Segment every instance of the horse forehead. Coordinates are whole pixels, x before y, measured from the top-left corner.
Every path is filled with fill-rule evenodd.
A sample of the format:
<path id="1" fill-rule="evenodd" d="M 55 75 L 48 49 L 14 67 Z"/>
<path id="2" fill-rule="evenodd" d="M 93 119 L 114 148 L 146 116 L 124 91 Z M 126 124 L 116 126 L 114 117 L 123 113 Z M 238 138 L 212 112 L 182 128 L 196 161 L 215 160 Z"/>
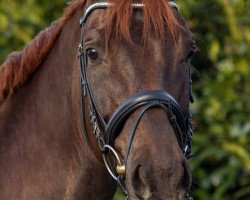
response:
<path id="1" fill-rule="evenodd" d="M 163 57 L 164 59 L 163 43 L 161 40 L 159 40 L 151 38 L 150 41 L 150 54 L 152 54 L 154 58 L 154 61 L 159 64 L 160 64 L 164 61 Z"/>
<path id="2" fill-rule="evenodd" d="M 142 58 L 141 53 L 142 50 L 151 56 L 143 56 L 145 62 L 151 61 L 150 62 L 151 65 L 153 61 L 156 64 L 162 64 L 167 61 L 171 60 L 170 57 L 173 57 L 174 52 L 177 53 L 177 48 L 172 41 L 169 40 L 168 34 L 172 34 L 167 32 L 166 33 L 166 40 L 162 40 L 156 37 L 152 32 L 154 30 L 149 30 L 146 40 L 142 42 L 141 40 L 143 28 L 143 15 L 141 11 L 135 11 L 132 17 L 131 22 L 130 32 L 133 42 L 140 45 L 133 45 L 129 42 L 125 41 L 116 43 L 116 38 L 113 36 L 110 37 L 111 46 L 116 46 L 123 47 L 129 51 L 133 51 L 133 55 L 130 56 L 125 53 L 127 51 L 122 51 L 121 55 L 125 54 L 127 61 L 129 56 L 131 60 L 134 58 L 138 59 L 139 53 Z M 104 41 L 105 34 L 107 14 L 108 14 L 107 9 L 95 9 L 89 18 L 87 27 L 90 37 L 95 38 L 98 40 Z M 182 41 L 180 39 L 178 43 Z"/>
<path id="3" fill-rule="evenodd" d="M 96 30 L 100 29 L 101 30 L 105 28 L 105 19 L 104 14 L 105 16 L 106 9 L 97 9 L 95 10 L 94 10 L 92 14 L 90 16 L 87 22 L 87 23 L 89 27 L 89 29 L 98 29 Z"/>

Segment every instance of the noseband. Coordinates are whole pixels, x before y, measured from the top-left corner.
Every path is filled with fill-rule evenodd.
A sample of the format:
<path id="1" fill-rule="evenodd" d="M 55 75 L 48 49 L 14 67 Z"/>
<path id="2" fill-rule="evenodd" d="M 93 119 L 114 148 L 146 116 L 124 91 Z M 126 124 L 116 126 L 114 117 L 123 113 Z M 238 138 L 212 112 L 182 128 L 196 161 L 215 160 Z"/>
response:
<path id="1" fill-rule="evenodd" d="M 177 102 L 170 94 L 165 91 L 155 90 L 150 90 L 141 92 L 134 95 L 125 101 L 115 112 L 110 119 L 108 123 L 104 120 L 94 100 L 91 88 L 89 84 L 87 72 L 87 56 L 83 49 L 84 45 L 82 35 L 81 37 L 81 41 L 79 45 L 79 57 L 81 73 L 81 117 L 86 139 L 88 140 L 86 122 L 84 115 L 85 111 L 84 110 L 85 106 L 84 97 L 88 98 L 90 121 L 92 125 L 94 133 L 99 145 L 101 151 L 103 155 L 104 162 L 109 172 L 124 192 L 128 200 L 128 194 L 124 183 L 127 161 L 134 137 L 138 126 L 142 117 L 145 113 L 147 111 L 154 108 L 161 109 L 165 112 L 172 126 L 181 149 L 186 157 L 190 156 L 191 151 L 193 127 L 192 118 L 190 111 L 184 114 Z M 120 159 L 114 147 L 115 140 L 129 117 L 137 111 L 138 114 L 132 127 L 127 144 L 125 158 L 123 162 Z M 85 8 L 83 17 L 80 20 L 80 26 L 83 28 L 88 18 L 95 9 L 106 9 L 114 4 L 106 2 L 99 2 L 91 4 Z M 113 164 L 107 158 L 109 154 L 113 154 L 114 158 L 115 158 L 117 167 L 114 170 Z M 138 4 L 132 4 L 133 9 L 142 9 L 144 5 L 137 3 Z M 177 4 L 173 1 L 167 1 L 171 6 L 178 10 Z M 191 85 L 191 74 L 190 77 L 190 101 L 193 101 Z M 104 133 L 100 131 L 104 129 Z"/>

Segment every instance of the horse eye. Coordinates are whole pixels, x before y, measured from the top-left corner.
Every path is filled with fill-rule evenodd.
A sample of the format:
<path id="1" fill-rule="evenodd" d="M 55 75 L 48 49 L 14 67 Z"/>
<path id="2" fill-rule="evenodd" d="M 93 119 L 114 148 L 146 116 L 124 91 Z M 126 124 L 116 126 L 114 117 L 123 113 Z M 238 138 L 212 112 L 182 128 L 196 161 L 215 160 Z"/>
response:
<path id="1" fill-rule="evenodd" d="M 187 56 L 187 60 L 190 61 L 195 54 L 195 48 L 191 48 L 189 51 L 189 52 Z"/>
<path id="2" fill-rule="evenodd" d="M 100 59 L 100 56 L 97 50 L 93 48 L 89 48 L 91 49 L 87 49 L 86 53 L 88 57 L 92 62 L 96 61 Z"/>

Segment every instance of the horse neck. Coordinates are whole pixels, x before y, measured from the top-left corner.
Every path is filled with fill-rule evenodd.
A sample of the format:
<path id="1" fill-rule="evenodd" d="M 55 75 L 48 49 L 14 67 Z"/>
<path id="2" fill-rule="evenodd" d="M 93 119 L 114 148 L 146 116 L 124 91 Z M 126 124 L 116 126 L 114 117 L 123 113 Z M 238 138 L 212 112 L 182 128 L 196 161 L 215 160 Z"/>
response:
<path id="1" fill-rule="evenodd" d="M 67 195 L 71 199 L 79 198 L 98 199 L 111 199 L 114 193 L 115 187 L 102 162 L 98 160 L 84 139 L 80 119 L 79 87 L 80 77 L 77 55 L 77 48 L 80 38 L 79 19 L 81 14 L 79 10 L 65 25 L 58 39 L 40 67 L 28 81 L 28 83 L 19 89 L 15 95 L 7 100 L 3 109 L 5 122 L 0 120 L 0 144 L 4 152 L 0 155 L 8 166 L 8 172 L 0 171 L 0 175 L 7 176 L 7 174 L 20 173 L 17 175 L 23 177 L 25 183 L 27 178 L 32 185 L 32 178 L 29 173 L 42 174 L 38 182 L 42 185 L 35 190 L 43 189 L 47 199 L 49 191 L 53 192 L 53 188 L 61 187 L 65 194 L 60 191 L 56 195 L 60 200 Z M 23 151 L 21 159 L 18 154 L 11 154 L 5 146 L 6 140 L 1 138 L 8 137 L 16 138 L 7 142 L 14 146 L 18 145 L 19 151 Z M 19 189 L 24 185 L 19 186 L 18 181 L 13 179 L 8 182 L 15 182 L 16 188 Z M 49 179 L 53 179 L 53 183 L 47 183 Z M 42 168 L 34 164 L 41 163 Z M 10 125 L 15 123 L 15 127 Z M 8 157 L 10 153 L 12 158 Z M 29 187 L 29 181 L 26 186 Z"/>

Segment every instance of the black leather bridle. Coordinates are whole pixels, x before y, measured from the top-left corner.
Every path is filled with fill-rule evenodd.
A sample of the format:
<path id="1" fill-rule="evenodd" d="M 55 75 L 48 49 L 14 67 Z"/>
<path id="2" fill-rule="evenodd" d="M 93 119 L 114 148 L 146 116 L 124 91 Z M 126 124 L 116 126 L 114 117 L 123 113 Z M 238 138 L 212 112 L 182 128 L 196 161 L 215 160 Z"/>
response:
<path id="1" fill-rule="evenodd" d="M 83 127 L 85 133 L 84 135 L 88 141 L 85 115 L 84 117 L 85 109 L 85 97 L 88 97 L 88 102 L 90 121 L 92 125 L 94 133 L 99 145 L 101 151 L 102 151 L 105 164 L 110 174 L 117 182 L 124 192 L 128 199 L 128 194 L 124 183 L 123 185 L 126 171 L 126 165 L 130 150 L 137 127 L 142 117 L 147 110 L 154 108 L 164 109 L 175 133 L 180 147 L 187 158 L 191 154 L 193 128 L 192 116 L 189 110 L 185 115 L 177 102 L 170 94 L 165 91 L 157 90 L 149 90 L 138 93 L 127 99 L 115 112 L 107 123 L 101 115 L 93 97 L 93 93 L 89 84 L 87 72 L 87 63 L 88 61 L 86 53 L 84 51 L 83 37 L 81 35 L 81 40 L 79 46 L 78 55 L 80 63 L 81 75 L 81 115 Z M 127 145 L 125 158 L 123 163 L 120 159 L 114 148 L 114 143 L 116 138 L 127 120 L 136 110 L 138 114 L 132 127 L 131 130 Z M 83 28 L 88 18 L 93 11 L 97 9 L 105 9 L 114 5 L 106 1 L 97 2 L 89 5 L 85 8 L 83 17 L 80 20 L 80 26 Z M 114 154 L 116 164 L 120 170 L 116 170 L 108 160 L 107 162 L 107 155 L 110 153 Z M 190 101 L 193 103 L 191 74 L 190 72 Z M 143 4 L 136 3 L 132 5 L 134 9 L 143 9 Z M 173 1 L 167 1 L 171 6 L 178 10 L 177 4 Z"/>

